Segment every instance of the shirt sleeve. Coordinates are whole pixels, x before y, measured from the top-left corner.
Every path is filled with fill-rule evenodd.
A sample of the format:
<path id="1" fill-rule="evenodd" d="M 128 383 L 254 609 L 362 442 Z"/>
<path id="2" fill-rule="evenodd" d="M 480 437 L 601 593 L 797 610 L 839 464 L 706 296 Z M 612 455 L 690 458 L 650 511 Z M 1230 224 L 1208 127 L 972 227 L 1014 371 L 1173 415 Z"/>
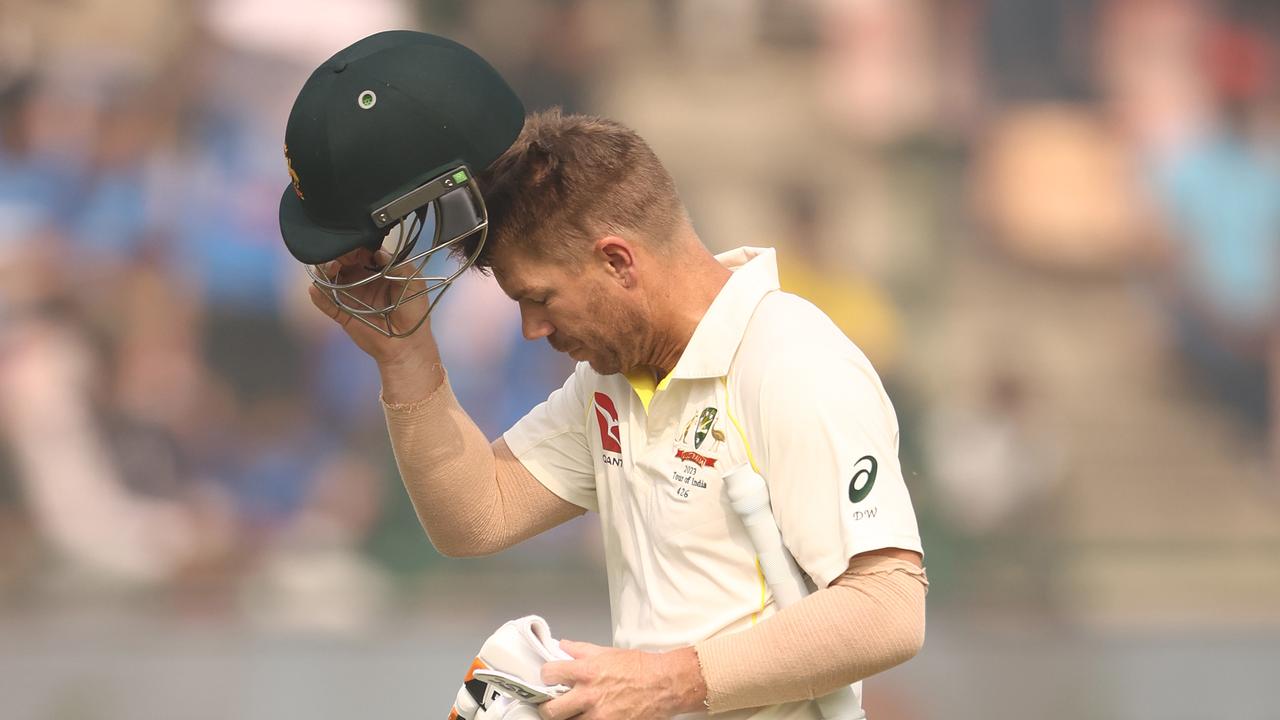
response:
<path id="1" fill-rule="evenodd" d="M 582 363 L 563 385 L 506 431 L 503 436 L 515 457 L 546 487 L 562 499 L 588 510 L 598 511 L 595 480 L 595 467 L 587 434 L 587 374 Z"/>
<path id="2" fill-rule="evenodd" d="M 758 380 L 751 444 L 759 448 L 756 459 L 770 489 L 773 511 L 785 544 L 802 568 L 819 588 L 827 586 L 847 569 L 851 557 L 864 552 L 891 547 L 922 552 L 916 519 L 898 459 L 898 427 L 895 412 L 873 368 L 862 353 L 840 334 L 838 343 L 822 343 L 818 348 L 792 348 L 774 355 L 763 367 Z M 745 387 L 742 395 L 750 402 L 751 393 Z"/>

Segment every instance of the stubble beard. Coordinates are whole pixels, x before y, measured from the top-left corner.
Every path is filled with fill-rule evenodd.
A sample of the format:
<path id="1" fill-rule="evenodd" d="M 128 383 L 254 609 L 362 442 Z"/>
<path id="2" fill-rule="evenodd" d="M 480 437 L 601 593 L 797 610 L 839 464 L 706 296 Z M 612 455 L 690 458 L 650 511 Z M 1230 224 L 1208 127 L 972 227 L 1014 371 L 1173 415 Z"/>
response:
<path id="1" fill-rule="evenodd" d="M 603 311 L 599 316 L 598 330 L 594 338 L 584 339 L 584 346 L 594 356 L 587 361 L 593 370 L 602 375 L 628 372 L 644 362 L 642 355 L 643 339 L 648 336 L 646 318 L 638 308 L 620 305 L 603 304 L 599 306 Z"/>

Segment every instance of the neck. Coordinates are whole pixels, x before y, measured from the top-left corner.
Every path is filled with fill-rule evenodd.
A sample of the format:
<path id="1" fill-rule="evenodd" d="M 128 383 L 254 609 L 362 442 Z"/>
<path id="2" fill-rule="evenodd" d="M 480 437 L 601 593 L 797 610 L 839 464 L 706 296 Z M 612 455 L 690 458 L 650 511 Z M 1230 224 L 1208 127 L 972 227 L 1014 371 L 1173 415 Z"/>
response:
<path id="1" fill-rule="evenodd" d="M 671 265 L 673 272 L 668 275 L 660 288 L 655 288 L 650 305 L 650 318 L 662 320 L 651 324 L 655 332 L 647 345 L 642 366 L 652 371 L 658 381 L 671 372 L 688 346 L 694 332 L 717 295 L 727 282 L 732 273 L 717 261 L 698 241 L 696 247 L 684 256 L 673 258 Z"/>

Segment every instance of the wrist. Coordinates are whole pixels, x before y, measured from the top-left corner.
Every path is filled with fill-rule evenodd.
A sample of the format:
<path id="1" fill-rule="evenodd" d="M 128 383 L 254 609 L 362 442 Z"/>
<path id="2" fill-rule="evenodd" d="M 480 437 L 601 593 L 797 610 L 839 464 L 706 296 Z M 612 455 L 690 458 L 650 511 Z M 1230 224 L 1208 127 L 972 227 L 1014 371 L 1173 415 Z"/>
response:
<path id="1" fill-rule="evenodd" d="M 669 686 L 675 694 L 673 711 L 677 714 L 707 710 L 707 688 L 695 647 L 689 646 L 661 654 L 661 660 L 664 666 L 668 668 L 671 674 Z"/>
<path id="2" fill-rule="evenodd" d="M 421 357 L 390 361 L 379 361 L 378 367 L 381 380 L 383 401 L 391 405 L 416 403 L 426 399 L 443 384 L 445 377 L 444 370 L 437 356 L 426 358 Z"/>

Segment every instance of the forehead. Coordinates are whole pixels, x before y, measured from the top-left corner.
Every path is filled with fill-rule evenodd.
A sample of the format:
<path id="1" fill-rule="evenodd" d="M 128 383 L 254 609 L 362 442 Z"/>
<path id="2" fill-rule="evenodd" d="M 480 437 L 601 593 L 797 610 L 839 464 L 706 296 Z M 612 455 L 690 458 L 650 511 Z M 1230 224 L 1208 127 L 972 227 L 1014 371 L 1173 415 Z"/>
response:
<path id="1" fill-rule="evenodd" d="M 527 253 L 507 251 L 493 254 L 490 258 L 491 268 L 495 279 L 504 292 L 515 298 L 534 292 L 545 290 L 563 283 L 567 277 L 567 273 L 555 264 L 549 261 L 533 257 Z"/>

